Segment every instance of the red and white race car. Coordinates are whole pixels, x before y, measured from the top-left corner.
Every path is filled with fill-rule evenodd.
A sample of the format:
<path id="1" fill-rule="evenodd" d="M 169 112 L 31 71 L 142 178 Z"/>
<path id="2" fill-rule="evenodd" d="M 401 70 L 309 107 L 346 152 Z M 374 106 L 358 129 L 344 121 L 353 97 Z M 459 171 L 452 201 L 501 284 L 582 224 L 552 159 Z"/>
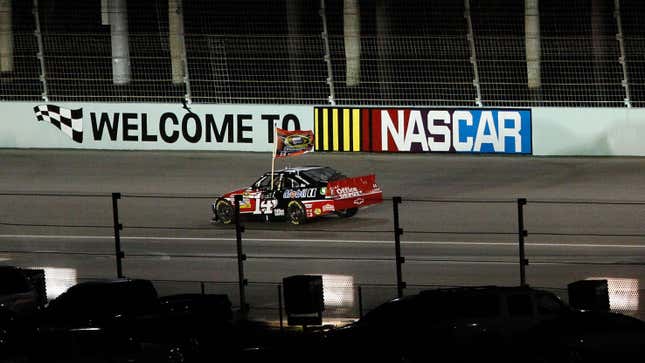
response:
<path id="1" fill-rule="evenodd" d="M 330 214 L 335 214 L 341 217 L 352 217 L 359 208 L 382 202 L 382 191 L 376 183 L 374 174 L 350 178 L 329 167 L 315 166 L 302 167 L 287 168 L 275 172 L 273 176 L 273 186 L 271 186 L 271 173 L 266 173 L 249 187 L 224 194 L 212 203 L 213 221 L 228 224 L 234 220 L 234 199 L 236 195 L 241 195 L 240 214 L 264 215 L 278 217 L 283 217 L 292 224 L 301 224 L 309 219 Z"/>

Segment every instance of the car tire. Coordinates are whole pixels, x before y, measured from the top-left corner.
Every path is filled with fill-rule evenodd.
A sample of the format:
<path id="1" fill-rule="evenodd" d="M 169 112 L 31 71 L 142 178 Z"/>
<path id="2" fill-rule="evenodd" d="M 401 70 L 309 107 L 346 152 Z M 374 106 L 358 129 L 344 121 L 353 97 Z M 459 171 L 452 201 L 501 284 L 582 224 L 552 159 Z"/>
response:
<path id="1" fill-rule="evenodd" d="M 297 225 L 302 224 L 306 222 L 306 210 L 303 204 L 299 201 L 290 201 L 287 207 L 286 216 L 287 220 L 290 224 Z"/>
<path id="2" fill-rule="evenodd" d="M 229 224 L 233 222 L 235 217 L 235 211 L 233 205 L 229 201 L 224 199 L 221 199 L 216 202 L 215 210 L 216 212 L 217 220 L 224 224 Z"/>
<path id="3" fill-rule="evenodd" d="M 0 327 L 0 351 L 5 351 L 9 345 L 10 341 L 10 332 L 9 328 L 4 327 Z"/>
<path id="4" fill-rule="evenodd" d="M 358 209 L 359 208 L 348 208 L 350 209 L 341 210 L 336 212 L 337 215 L 342 218 L 348 218 L 353 216 L 357 213 Z"/>
<path id="5" fill-rule="evenodd" d="M 580 363 L 586 361 L 578 349 L 571 347 L 565 352 L 564 361 L 564 362 L 569 363 Z"/>
<path id="6" fill-rule="evenodd" d="M 187 361 L 186 356 L 184 349 L 181 345 L 172 345 L 168 347 L 167 352 L 167 363 L 183 363 Z"/>

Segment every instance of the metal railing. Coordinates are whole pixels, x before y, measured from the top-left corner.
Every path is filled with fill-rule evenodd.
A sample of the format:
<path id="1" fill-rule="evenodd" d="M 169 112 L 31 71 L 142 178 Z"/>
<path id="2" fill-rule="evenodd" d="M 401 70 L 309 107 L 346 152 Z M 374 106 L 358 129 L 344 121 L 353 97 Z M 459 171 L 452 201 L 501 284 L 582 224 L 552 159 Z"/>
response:
<path id="1" fill-rule="evenodd" d="M 33 260 L 32 265 L 42 264 L 48 259 L 70 259 L 100 259 L 105 267 L 101 276 L 79 276 L 74 279 L 121 277 L 138 277 L 153 280 L 163 294 L 182 291 L 227 293 L 242 311 L 255 317 L 275 319 L 275 315 L 282 311 L 279 296 L 281 279 L 267 280 L 250 277 L 246 270 L 248 263 L 267 263 L 278 273 L 286 262 L 328 262 L 370 265 L 395 272 L 388 283 L 386 279 L 377 283 L 349 280 L 332 282 L 330 287 L 336 289 L 332 295 L 339 299 L 329 306 L 326 313 L 327 318 L 355 318 L 381 303 L 423 288 L 452 285 L 474 285 L 471 281 L 464 280 L 448 284 L 428 284 L 410 280 L 419 279 L 412 272 L 406 274 L 408 264 L 424 266 L 434 264 L 493 264 L 516 265 L 518 273 L 505 269 L 504 283 L 513 280 L 522 285 L 530 283 L 537 270 L 527 271 L 528 265 L 536 269 L 553 266 L 585 269 L 587 274 L 600 275 L 607 269 L 614 269 L 619 277 L 635 279 L 635 287 L 619 290 L 620 299 L 632 301 L 631 305 L 621 311 L 643 317 L 643 293 L 638 284 L 638 276 L 642 276 L 645 265 L 642 255 L 589 258 L 554 254 L 531 258 L 530 249 L 546 243 L 531 241 L 535 238 L 558 238 L 558 244 L 564 246 L 587 246 L 579 241 L 568 244 L 560 239 L 614 239 L 622 247 L 635 249 L 644 247 L 645 233 L 640 225 L 640 216 L 645 203 L 638 201 L 544 200 L 482 200 L 390 197 L 392 211 L 390 225 L 380 222 L 377 228 L 342 228 L 324 223 L 293 227 L 280 224 L 253 223 L 244 225 L 239 217 L 235 226 L 221 227 L 182 224 L 182 219 L 175 225 L 124 223 L 123 215 L 131 219 L 126 201 L 141 200 L 156 208 L 161 201 L 173 203 L 212 200 L 212 195 L 150 195 L 86 193 L 54 193 L 0 192 L 0 198 L 7 198 L 6 209 L 0 211 L 0 229 L 16 231 L 25 230 L 66 231 L 113 230 L 112 240 L 103 237 L 100 244 L 41 248 L 2 248 L 0 255 L 15 256 Z M 252 236 L 245 240 L 249 232 L 259 232 L 265 241 L 270 234 L 279 234 L 272 240 L 279 241 L 286 231 L 303 234 L 312 240 L 334 243 L 332 234 L 346 238 L 350 236 L 367 236 L 372 243 L 382 242 L 384 252 L 372 255 L 323 253 L 311 254 L 306 249 L 266 253 L 250 252 L 243 246 L 260 239 Z M 236 241 L 225 252 L 185 251 L 157 252 L 152 248 L 124 247 L 120 240 L 126 231 L 168 231 L 168 238 L 212 240 Z M 478 255 L 432 256 L 408 252 L 406 244 L 425 243 L 416 239 L 439 236 L 464 239 L 497 237 L 503 242 L 456 241 L 448 242 L 467 247 L 504 245 L 517 247 L 517 253 L 495 256 Z M 186 261 L 189 267 L 193 261 L 218 261 L 229 270 L 237 269 L 237 279 L 189 279 L 163 278 L 161 265 L 164 259 Z M 84 211 L 66 210 L 63 215 L 54 205 L 42 200 L 57 198 L 76 200 L 79 207 L 90 201 L 101 203 L 105 210 L 96 213 L 102 218 L 102 223 L 69 223 L 67 219 L 76 219 L 75 214 Z M 468 218 L 468 208 L 502 208 L 491 216 L 481 216 L 488 224 L 488 217 L 501 222 L 489 229 L 465 229 L 462 221 Z M 420 214 L 449 219 L 452 213 L 460 213 L 459 229 L 444 220 L 407 229 L 408 222 Z M 607 230 L 602 224 L 602 215 L 591 206 L 614 214 L 617 208 L 628 208 L 618 230 Z M 44 222 L 28 220 L 35 217 L 29 201 L 49 205 L 48 210 L 38 211 L 44 215 L 61 217 Z M 552 212 L 554 221 L 547 223 L 531 215 L 532 208 L 547 208 L 546 216 Z M 15 219 L 16 213 L 7 213 L 18 204 L 30 211 L 23 221 Z M 566 218 L 587 212 L 590 217 L 583 216 L 584 226 L 570 225 Z M 64 240 L 84 241 L 96 237 L 79 235 L 59 237 Z M 561 292 L 566 291 L 563 285 L 546 287 Z M 441 208 L 456 205 L 464 207 L 452 211 Z M 611 250 L 611 244 L 591 246 Z M 115 274 L 108 272 L 109 264 L 116 267 Z M 144 209 L 143 214 L 164 211 Z M 294 270 L 284 269 L 283 277 Z M 567 276 L 563 272 L 562 283 L 566 283 Z M 188 233 L 197 233 L 199 237 L 191 237 Z"/>

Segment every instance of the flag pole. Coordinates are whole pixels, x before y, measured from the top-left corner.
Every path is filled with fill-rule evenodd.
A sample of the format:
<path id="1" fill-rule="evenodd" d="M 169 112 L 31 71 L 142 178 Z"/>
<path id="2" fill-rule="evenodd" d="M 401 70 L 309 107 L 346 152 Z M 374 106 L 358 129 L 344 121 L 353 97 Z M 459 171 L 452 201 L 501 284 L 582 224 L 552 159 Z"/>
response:
<path id="1" fill-rule="evenodd" d="M 278 141 L 277 138 L 277 131 L 275 122 L 273 123 L 274 141 L 274 145 L 272 155 L 271 177 L 271 185 L 270 190 L 273 191 L 274 179 L 275 160 L 276 156 L 277 146 Z"/>

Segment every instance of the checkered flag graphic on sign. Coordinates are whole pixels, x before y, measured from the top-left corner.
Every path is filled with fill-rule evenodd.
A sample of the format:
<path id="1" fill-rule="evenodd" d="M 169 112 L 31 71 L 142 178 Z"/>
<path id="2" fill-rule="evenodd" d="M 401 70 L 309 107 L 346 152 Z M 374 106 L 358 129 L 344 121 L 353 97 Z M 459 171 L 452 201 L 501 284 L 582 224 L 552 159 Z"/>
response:
<path id="1" fill-rule="evenodd" d="M 82 143 L 83 137 L 83 129 L 82 125 L 83 117 L 82 108 L 72 110 L 53 105 L 40 105 L 33 108 L 38 121 L 44 121 L 49 122 L 78 143 Z"/>

